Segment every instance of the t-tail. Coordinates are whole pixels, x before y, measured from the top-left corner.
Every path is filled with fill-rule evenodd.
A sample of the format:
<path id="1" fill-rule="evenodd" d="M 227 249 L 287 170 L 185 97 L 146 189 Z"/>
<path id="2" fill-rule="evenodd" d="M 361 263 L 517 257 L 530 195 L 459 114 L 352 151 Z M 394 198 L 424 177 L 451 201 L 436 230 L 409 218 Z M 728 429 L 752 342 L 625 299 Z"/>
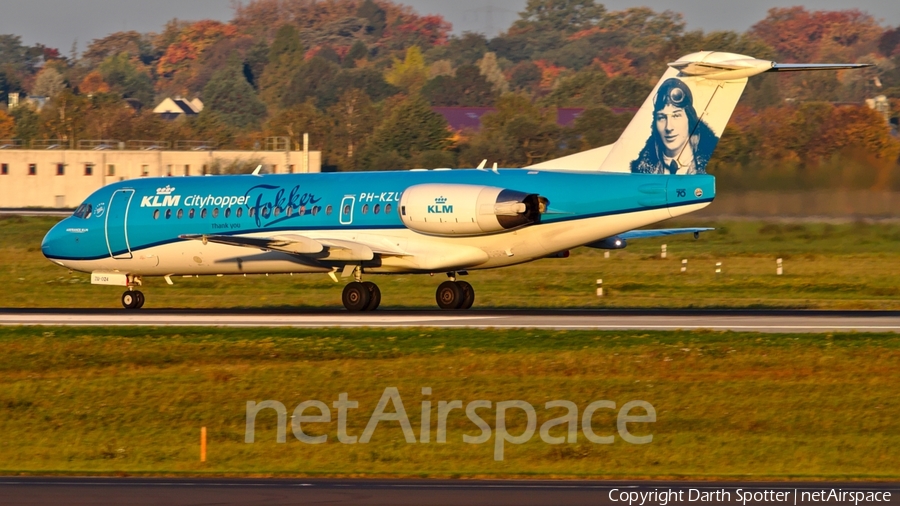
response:
<path id="1" fill-rule="evenodd" d="M 781 64 L 738 54 L 708 51 L 689 54 L 672 63 L 626 128 L 616 143 L 532 166 L 532 168 L 586 170 L 606 172 L 689 175 L 706 173 L 707 165 L 745 87 L 749 77 L 766 72 L 777 72 L 848 69 L 865 67 L 869 64 Z"/>

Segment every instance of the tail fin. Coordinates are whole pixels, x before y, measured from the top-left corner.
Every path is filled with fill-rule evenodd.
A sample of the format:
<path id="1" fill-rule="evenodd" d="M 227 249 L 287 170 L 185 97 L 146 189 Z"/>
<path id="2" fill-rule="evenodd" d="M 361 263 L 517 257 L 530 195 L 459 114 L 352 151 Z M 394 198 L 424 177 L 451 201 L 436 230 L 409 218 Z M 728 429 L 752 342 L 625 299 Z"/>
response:
<path id="1" fill-rule="evenodd" d="M 661 174 L 703 174 L 717 144 L 750 77 L 764 72 L 839 69 L 863 67 L 867 64 L 781 64 L 737 54 L 717 52 L 700 52 L 685 56 L 670 64 L 668 69 L 615 144 L 539 164 L 536 168 L 564 169 L 569 164 L 584 167 L 593 159 L 593 169 L 605 172 L 627 172 Z"/>

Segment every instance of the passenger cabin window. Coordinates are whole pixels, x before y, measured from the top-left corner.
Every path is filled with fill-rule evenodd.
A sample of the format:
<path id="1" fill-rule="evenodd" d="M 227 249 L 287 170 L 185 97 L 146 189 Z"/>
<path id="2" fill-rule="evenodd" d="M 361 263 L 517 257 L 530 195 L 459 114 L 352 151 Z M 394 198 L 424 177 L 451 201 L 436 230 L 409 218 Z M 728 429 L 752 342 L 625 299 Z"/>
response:
<path id="1" fill-rule="evenodd" d="M 386 204 L 385 209 L 385 213 L 387 214 L 391 213 L 392 207 L 392 205 L 390 204 Z"/>
<path id="2" fill-rule="evenodd" d="M 225 218 L 229 218 L 231 214 L 231 210 L 230 208 L 226 208 L 224 212 L 224 214 Z"/>
<path id="3" fill-rule="evenodd" d="M 171 209 L 167 209 L 169 210 L 166 210 L 165 217 L 166 219 L 170 219 L 172 215 L 172 213 Z"/>
<path id="4" fill-rule="evenodd" d="M 379 214 L 381 208 L 380 204 L 376 204 L 373 210 L 374 214 Z"/>
<path id="5" fill-rule="evenodd" d="M 190 209 L 188 215 L 189 215 L 189 219 L 193 219 L 195 216 L 195 209 Z"/>
<path id="6" fill-rule="evenodd" d="M 243 213 L 242 208 L 239 207 L 236 211 L 236 216 L 237 218 L 241 218 Z"/>
<path id="7" fill-rule="evenodd" d="M 326 208 L 326 215 L 331 215 L 333 211 L 333 207 L 332 205 L 328 205 Z"/>
<path id="8" fill-rule="evenodd" d="M 218 208 L 214 208 L 212 212 L 212 216 L 213 218 L 217 218 L 219 215 L 219 210 Z"/>
<path id="9" fill-rule="evenodd" d="M 362 214 L 367 214 L 369 209 L 369 205 L 368 204 L 364 204 L 362 208 Z"/>
<path id="10" fill-rule="evenodd" d="M 184 214 L 183 209 L 179 209 L 177 212 L 177 219 L 182 219 Z"/>
<path id="11" fill-rule="evenodd" d="M 275 207 L 274 212 L 274 216 L 277 217 L 281 214 L 281 208 L 279 207 Z"/>
<path id="12" fill-rule="evenodd" d="M 255 208 L 250 208 L 248 214 L 248 216 L 252 218 L 253 217 L 255 216 Z"/>
<path id="13" fill-rule="evenodd" d="M 160 211 L 157 209 L 158 210 L 154 210 L 153 215 L 154 220 L 158 219 L 160 215 Z"/>
<path id="14" fill-rule="evenodd" d="M 314 206 L 312 209 L 312 213 L 314 216 L 318 214 L 320 207 L 318 206 Z"/>
<path id="15" fill-rule="evenodd" d="M 203 219 L 205 219 L 207 216 L 207 211 L 205 208 L 201 210 L 201 215 L 199 216 Z"/>
<path id="16" fill-rule="evenodd" d="M 299 211 L 298 211 L 300 215 L 305 215 L 306 213 L 306 209 L 305 205 L 301 205 L 299 208 Z"/>

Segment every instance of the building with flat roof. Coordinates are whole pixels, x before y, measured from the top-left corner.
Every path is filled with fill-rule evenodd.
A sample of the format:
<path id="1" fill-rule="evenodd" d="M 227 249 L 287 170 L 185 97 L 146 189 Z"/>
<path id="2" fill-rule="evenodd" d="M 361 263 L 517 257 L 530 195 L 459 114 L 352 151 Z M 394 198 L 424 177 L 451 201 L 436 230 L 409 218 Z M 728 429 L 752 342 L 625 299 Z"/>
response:
<path id="1" fill-rule="evenodd" d="M 149 149 L 0 149 L 0 208 L 36 207 L 51 208 L 74 208 L 93 192 L 105 185 L 119 181 L 144 177 L 194 177 L 207 175 L 237 164 L 261 164 L 269 173 L 321 172 L 321 153 L 317 151 L 225 151 L 210 150 L 184 151 L 156 149 Z"/>

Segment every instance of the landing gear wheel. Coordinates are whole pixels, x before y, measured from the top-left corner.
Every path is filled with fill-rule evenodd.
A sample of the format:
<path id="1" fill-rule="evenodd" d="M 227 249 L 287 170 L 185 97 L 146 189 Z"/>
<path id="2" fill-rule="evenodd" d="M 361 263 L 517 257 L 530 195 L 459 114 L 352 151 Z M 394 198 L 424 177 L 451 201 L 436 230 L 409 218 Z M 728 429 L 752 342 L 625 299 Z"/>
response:
<path id="1" fill-rule="evenodd" d="M 348 311 L 357 312 L 366 310 L 371 300 L 371 294 L 369 290 L 363 283 L 357 282 L 351 282 L 345 286 L 342 296 L 342 300 L 343 304 Z"/>
<path id="2" fill-rule="evenodd" d="M 124 308 L 129 309 L 138 309 L 138 298 L 134 291 L 127 291 L 123 293 L 121 301 Z"/>
<path id="3" fill-rule="evenodd" d="M 364 310 L 367 311 L 373 311 L 379 307 L 381 300 L 381 293 L 379 287 L 375 283 L 368 281 L 362 283 L 362 285 L 368 289 L 370 294 L 370 299 L 368 304 Z"/>
<path id="4" fill-rule="evenodd" d="M 143 307 L 145 302 L 145 298 L 144 294 L 140 291 L 134 291 L 133 293 L 137 300 L 137 305 L 136 303 L 135 309 L 139 309 Z"/>
<path id="5" fill-rule="evenodd" d="M 463 290 L 457 282 L 451 281 L 445 281 L 439 285 L 436 291 L 436 300 L 439 307 L 445 310 L 452 310 L 459 309 L 463 303 L 465 295 Z"/>
<path id="6" fill-rule="evenodd" d="M 459 309 L 466 310 L 471 308 L 474 302 L 475 298 L 475 291 L 471 284 L 467 282 L 463 281 L 458 281 L 457 283 L 462 289 L 464 293 L 463 301 Z"/>

